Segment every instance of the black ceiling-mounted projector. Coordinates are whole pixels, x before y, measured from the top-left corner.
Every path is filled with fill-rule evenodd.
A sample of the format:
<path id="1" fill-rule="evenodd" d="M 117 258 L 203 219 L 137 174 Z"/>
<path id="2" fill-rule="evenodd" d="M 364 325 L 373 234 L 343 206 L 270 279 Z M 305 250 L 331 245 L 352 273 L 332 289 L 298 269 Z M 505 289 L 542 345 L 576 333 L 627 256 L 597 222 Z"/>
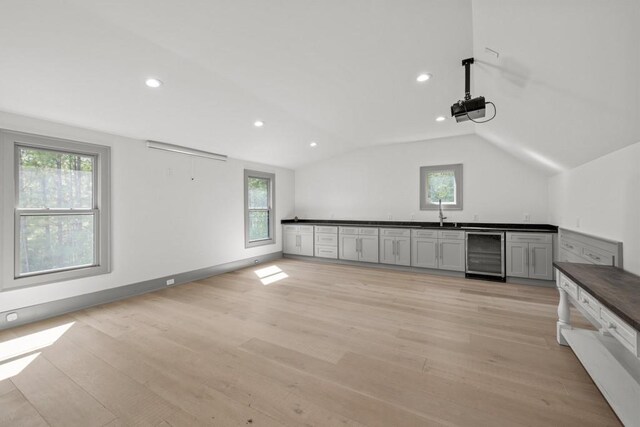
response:
<path id="1" fill-rule="evenodd" d="M 459 100 L 451 106 L 451 116 L 456 118 L 456 122 L 472 121 L 476 123 L 484 123 L 494 118 L 496 114 L 495 105 L 490 102 L 486 102 L 484 97 L 480 96 L 475 98 L 471 98 L 470 89 L 470 67 L 474 62 L 474 58 L 470 58 L 462 60 L 462 64 L 465 68 L 465 96 L 464 100 Z M 477 122 L 476 119 L 485 117 L 486 108 L 486 104 L 490 104 L 494 106 L 494 115 L 489 119 L 481 122 Z"/>

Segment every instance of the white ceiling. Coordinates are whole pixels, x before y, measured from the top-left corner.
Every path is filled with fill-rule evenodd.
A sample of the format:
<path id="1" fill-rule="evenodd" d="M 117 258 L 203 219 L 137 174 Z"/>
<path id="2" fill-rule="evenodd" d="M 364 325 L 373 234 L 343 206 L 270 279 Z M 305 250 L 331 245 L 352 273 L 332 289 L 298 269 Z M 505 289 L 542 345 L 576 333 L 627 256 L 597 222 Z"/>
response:
<path id="1" fill-rule="evenodd" d="M 0 110 L 32 116 L 142 139 L 152 139 L 208 150 L 239 158 L 293 168 L 357 148 L 477 132 L 491 142 L 553 173 L 640 140 L 639 37 L 635 24 L 640 16 L 637 0 L 508 1 L 504 0 L 325 0 L 321 1 L 289 0 L 252 1 L 244 0 L 64 0 L 46 1 L 0 0 Z M 489 124 L 435 123 L 435 117 L 448 114 L 449 106 L 463 95 L 463 70 L 460 59 L 475 55 L 473 96 L 483 95 L 498 105 L 498 117 Z M 159 77 L 166 85 L 155 91 L 142 84 L 147 76 Z M 419 72 L 433 73 L 433 79 L 423 85 L 414 81 Z M 498 60 L 486 54 L 485 45 L 501 52 Z M 252 124 L 257 118 L 266 121 L 265 128 L 257 129 Z M 318 148 L 309 148 L 310 141 L 318 141 Z"/>

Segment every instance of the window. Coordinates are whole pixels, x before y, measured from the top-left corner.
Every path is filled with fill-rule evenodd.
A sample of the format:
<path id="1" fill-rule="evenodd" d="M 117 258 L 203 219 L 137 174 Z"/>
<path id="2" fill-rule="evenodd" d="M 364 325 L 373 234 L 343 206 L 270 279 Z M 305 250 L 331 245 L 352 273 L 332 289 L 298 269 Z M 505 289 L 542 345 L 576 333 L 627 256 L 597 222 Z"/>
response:
<path id="1" fill-rule="evenodd" d="M 3 132 L 4 150 L 12 150 L 13 166 L 14 202 L 13 240 L 14 278 L 12 287 L 47 283 L 106 273 L 110 271 L 109 242 L 109 187 L 108 180 L 110 151 L 108 147 L 17 133 Z"/>
<path id="2" fill-rule="evenodd" d="M 244 176 L 245 186 L 245 248 L 275 243 L 275 230 L 274 226 L 275 214 L 275 174 L 248 170 L 245 170 Z"/>
<path id="3" fill-rule="evenodd" d="M 451 165 L 425 166 L 420 168 L 420 210 L 438 210 L 441 201 L 443 210 L 461 210 L 463 206 L 463 164 L 455 164 Z"/>

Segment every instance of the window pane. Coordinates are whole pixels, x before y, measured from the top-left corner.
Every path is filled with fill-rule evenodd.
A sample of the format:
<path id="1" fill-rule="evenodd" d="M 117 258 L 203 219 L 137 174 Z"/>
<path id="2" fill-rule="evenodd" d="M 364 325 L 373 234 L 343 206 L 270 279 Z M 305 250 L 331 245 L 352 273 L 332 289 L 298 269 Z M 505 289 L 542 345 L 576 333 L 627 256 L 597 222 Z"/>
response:
<path id="1" fill-rule="evenodd" d="M 89 209 L 93 208 L 93 174 L 95 157 L 90 156 L 21 147 L 18 147 L 18 208 L 48 208 L 55 209 L 82 208 Z"/>
<path id="2" fill-rule="evenodd" d="M 269 179 L 265 178 L 248 177 L 248 205 L 249 209 L 269 209 Z"/>
<path id="3" fill-rule="evenodd" d="M 269 239 L 269 211 L 249 211 L 249 241 L 253 241 L 260 240 Z"/>
<path id="4" fill-rule="evenodd" d="M 94 215 L 53 215 L 51 216 L 21 216 L 19 223 L 20 269 L 19 274 L 31 273 L 57 269 L 94 265 Z"/>
<path id="5" fill-rule="evenodd" d="M 427 175 L 427 197 L 430 203 L 438 204 L 441 199 L 443 204 L 456 204 L 456 184 L 454 171 L 438 171 L 436 172 L 429 172 Z"/>

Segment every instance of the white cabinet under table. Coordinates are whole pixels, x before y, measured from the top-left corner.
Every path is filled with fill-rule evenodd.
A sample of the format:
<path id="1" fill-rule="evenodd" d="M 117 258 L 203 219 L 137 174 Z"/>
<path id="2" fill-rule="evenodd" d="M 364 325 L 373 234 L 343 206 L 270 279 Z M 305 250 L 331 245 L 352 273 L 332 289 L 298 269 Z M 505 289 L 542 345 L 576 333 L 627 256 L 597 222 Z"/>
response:
<path id="1" fill-rule="evenodd" d="M 558 309 L 557 342 L 563 345 L 570 346 L 591 377 L 620 419 L 627 426 L 640 426 L 640 278 L 619 268 L 611 266 L 559 262 L 554 264 L 558 271 L 556 277 L 560 298 Z M 569 304 L 574 305 L 599 331 L 571 328 Z"/>

